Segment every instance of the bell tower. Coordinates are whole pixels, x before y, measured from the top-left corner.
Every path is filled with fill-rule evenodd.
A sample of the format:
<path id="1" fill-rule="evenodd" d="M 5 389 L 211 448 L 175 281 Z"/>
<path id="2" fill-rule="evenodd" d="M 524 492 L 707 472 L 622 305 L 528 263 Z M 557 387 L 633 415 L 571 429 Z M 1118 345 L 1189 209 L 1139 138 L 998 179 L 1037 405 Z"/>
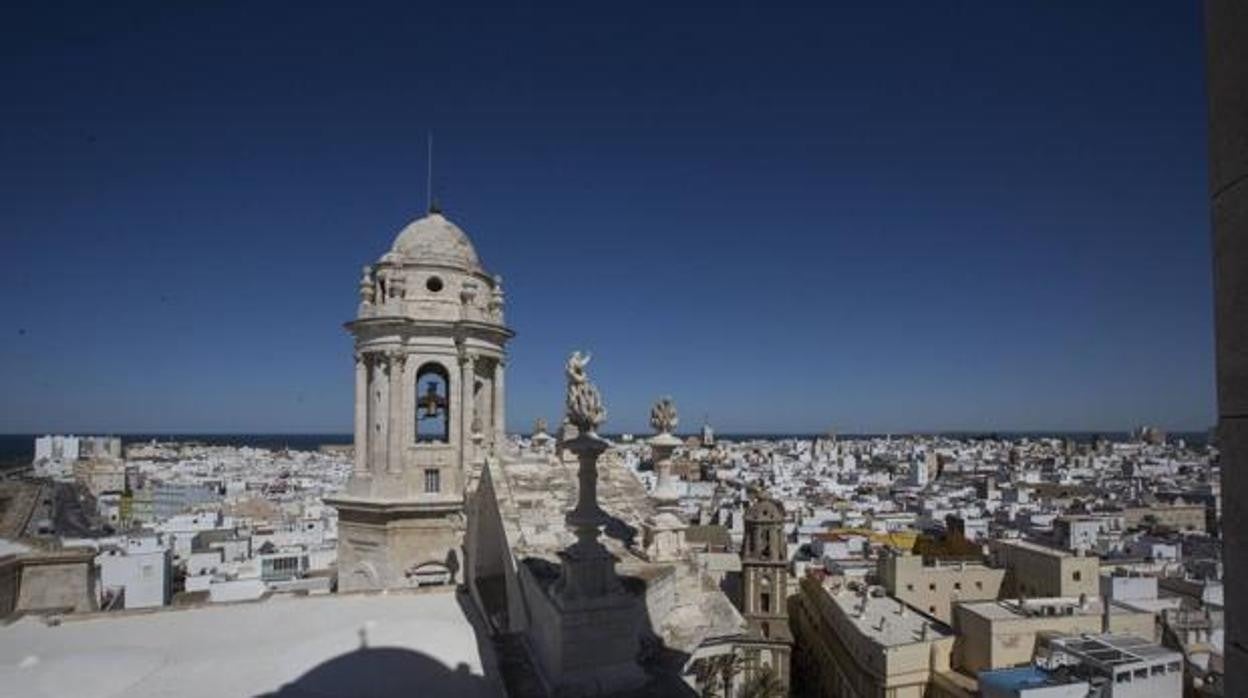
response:
<path id="1" fill-rule="evenodd" d="M 745 659 L 744 681 L 748 681 L 759 673 L 768 670 L 787 688 L 790 684 L 790 658 L 792 643 L 787 610 L 788 559 L 784 528 L 784 509 L 780 503 L 763 494 L 759 494 L 757 500 L 746 509 L 744 516 L 744 537 L 742 555 L 742 614 L 749 625 L 739 645 Z"/>
<path id="2" fill-rule="evenodd" d="M 473 468 L 502 446 L 505 436 L 505 343 L 514 335 L 504 324 L 502 280 L 485 272 L 467 235 L 436 210 L 406 226 L 378 262 L 364 268 L 360 282 L 357 318 L 345 325 L 355 340 L 354 466 L 345 491 L 326 501 L 339 510 L 338 582 L 340 592 L 454 583 L 461 579 L 465 489 Z"/>

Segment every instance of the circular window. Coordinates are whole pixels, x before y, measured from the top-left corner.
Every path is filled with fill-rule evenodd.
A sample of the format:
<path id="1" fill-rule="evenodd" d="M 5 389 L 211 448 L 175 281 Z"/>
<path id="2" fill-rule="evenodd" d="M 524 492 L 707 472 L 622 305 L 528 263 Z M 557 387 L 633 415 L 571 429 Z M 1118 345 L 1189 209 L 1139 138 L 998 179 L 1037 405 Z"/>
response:
<path id="1" fill-rule="evenodd" d="M 443 282 L 439 277 L 433 276 L 434 277 L 429 277 L 426 283 L 426 288 L 431 292 L 435 293 L 441 291 L 443 287 Z"/>

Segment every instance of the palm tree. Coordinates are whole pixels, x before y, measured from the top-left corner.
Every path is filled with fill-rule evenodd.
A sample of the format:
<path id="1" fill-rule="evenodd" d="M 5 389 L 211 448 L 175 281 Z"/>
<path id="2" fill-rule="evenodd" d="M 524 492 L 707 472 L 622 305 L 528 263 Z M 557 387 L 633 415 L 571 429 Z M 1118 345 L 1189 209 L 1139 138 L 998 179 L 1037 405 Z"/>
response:
<path id="1" fill-rule="evenodd" d="M 756 673 L 743 685 L 739 698 L 783 698 L 789 694 L 772 667 L 766 665 Z"/>
<path id="2" fill-rule="evenodd" d="M 699 686 L 701 698 L 731 698 L 733 679 L 744 670 L 744 658 L 735 653 L 726 653 L 703 658 L 696 661 L 694 665 L 695 676 Z"/>

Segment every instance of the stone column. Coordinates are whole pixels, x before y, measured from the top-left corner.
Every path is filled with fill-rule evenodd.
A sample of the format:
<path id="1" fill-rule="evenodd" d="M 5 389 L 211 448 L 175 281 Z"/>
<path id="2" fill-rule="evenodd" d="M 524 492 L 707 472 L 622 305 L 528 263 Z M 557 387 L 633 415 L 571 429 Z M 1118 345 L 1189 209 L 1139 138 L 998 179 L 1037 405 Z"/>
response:
<path id="1" fill-rule="evenodd" d="M 1248 489 L 1248 5 L 1241 0 L 1205 0 L 1209 118 L 1211 213 L 1213 228 L 1213 244 L 1218 414 L 1218 444 L 1221 454 L 1222 492 L 1232 494 L 1223 498 L 1222 542 L 1225 577 L 1225 696 L 1248 695 L 1248 597 L 1238 591 L 1248 582 L 1248 504 L 1233 494 Z"/>
<path id="2" fill-rule="evenodd" d="M 369 396 L 368 379 L 368 356 L 358 350 L 355 354 L 354 454 L 354 475 L 359 477 L 368 475 L 368 400 Z"/>
<path id="3" fill-rule="evenodd" d="M 403 467 L 403 449 L 402 436 L 404 431 L 402 421 L 405 417 L 402 407 L 404 395 L 407 391 L 404 367 L 406 356 L 396 351 L 387 356 L 390 366 L 390 380 L 388 410 L 389 435 L 387 441 L 387 471 L 392 474 L 402 473 Z"/>
<path id="4" fill-rule="evenodd" d="M 370 400 L 376 408 L 369 414 L 373 424 L 369 440 L 371 459 L 370 468 L 374 475 L 379 475 L 387 469 L 389 431 L 388 426 L 389 414 L 390 378 L 391 372 L 390 365 L 384 354 L 374 354 L 373 359 L 373 378 L 375 397 L 370 395 Z"/>
<path id="5" fill-rule="evenodd" d="M 669 433 L 662 433 L 652 438 L 650 442 L 657 480 L 653 497 L 660 510 L 668 511 L 678 507 L 680 491 L 676 476 L 672 472 L 673 467 L 672 456 L 675 448 L 681 445 L 681 440 Z"/>
<path id="6" fill-rule="evenodd" d="M 496 451 L 500 454 L 505 442 L 505 360 L 499 357 L 495 367 L 493 385 L 493 439 Z"/>
<path id="7" fill-rule="evenodd" d="M 458 402 L 459 418 L 459 437 L 461 457 L 461 461 L 458 465 L 462 470 L 476 457 L 475 450 L 472 446 L 472 424 L 474 416 L 474 405 L 473 390 L 475 382 L 475 355 L 464 352 L 460 358 L 460 367 L 461 371 L 460 382 L 460 396 Z"/>
<path id="8" fill-rule="evenodd" d="M 645 535 L 645 554 L 653 561 L 671 561 L 683 556 L 685 547 L 684 534 L 687 527 L 679 516 L 679 503 L 680 489 L 672 471 L 672 455 L 682 441 L 672 434 L 678 423 L 677 411 L 671 398 L 663 397 L 651 409 L 650 422 L 657 433 L 650 441 L 653 466 L 658 479 L 652 497 L 658 511 L 643 524 Z"/>
<path id="9" fill-rule="evenodd" d="M 579 462 L 578 475 L 578 499 L 576 507 L 565 515 L 565 521 L 575 534 L 578 541 L 559 553 L 563 563 L 560 579 L 557 584 L 558 593 L 565 602 L 599 598 L 618 592 L 621 587 L 614 568 L 614 558 L 600 541 L 601 529 L 610 519 L 599 507 L 597 499 L 597 460 L 611 444 L 592 433 L 579 436 L 567 444 L 567 448 L 576 454 Z"/>

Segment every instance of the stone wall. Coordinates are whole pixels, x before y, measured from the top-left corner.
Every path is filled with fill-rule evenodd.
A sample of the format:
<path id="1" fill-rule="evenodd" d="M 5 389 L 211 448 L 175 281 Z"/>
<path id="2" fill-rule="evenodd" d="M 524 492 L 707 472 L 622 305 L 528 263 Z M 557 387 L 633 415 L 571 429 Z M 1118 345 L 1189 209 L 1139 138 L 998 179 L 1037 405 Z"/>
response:
<path id="1" fill-rule="evenodd" d="M 1248 489 L 1248 4 L 1238 0 L 1205 0 L 1209 118 L 1211 214 L 1213 225 L 1214 281 L 1219 425 L 1218 433 L 1222 462 L 1222 492 L 1235 493 Z M 1225 655 L 1226 679 L 1224 695 L 1248 695 L 1248 599 L 1237 593 L 1227 594 Z M 1248 579 L 1248 509 L 1240 497 L 1228 497 L 1224 502 L 1222 528 L 1227 589 L 1237 589 Z"/>
<path id="2" fill-rule="evenodd" d="M 20 559 L 21 573 L 16 612 L 84 612 L 96 609 L 93 559 L 90 555 L 57 555 L 55 559 L 27 558 Z"/>

